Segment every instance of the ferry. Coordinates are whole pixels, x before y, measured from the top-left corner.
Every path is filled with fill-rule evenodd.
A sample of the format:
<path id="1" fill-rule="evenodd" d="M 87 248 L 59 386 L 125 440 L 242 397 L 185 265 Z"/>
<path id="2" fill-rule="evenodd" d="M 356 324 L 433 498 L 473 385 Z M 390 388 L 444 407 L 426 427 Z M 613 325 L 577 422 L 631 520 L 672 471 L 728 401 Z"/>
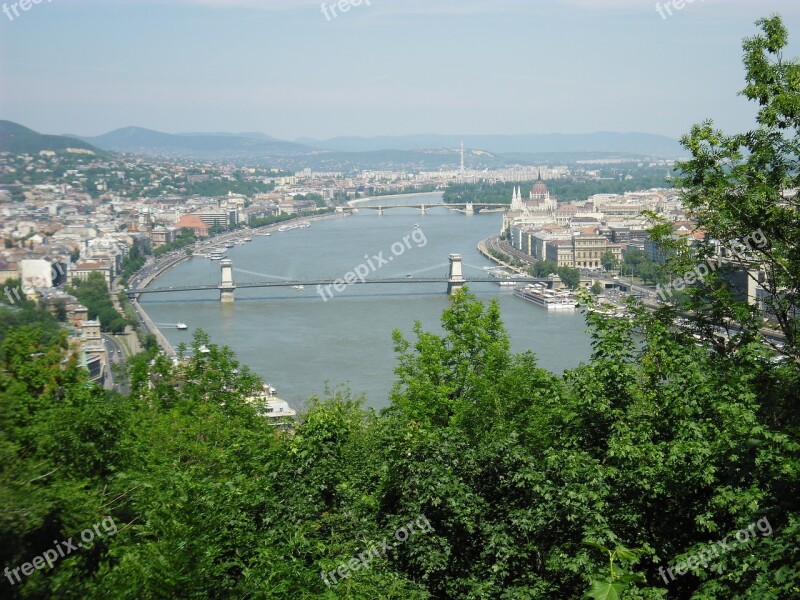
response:
<path id="1" fill-rule="evenodd" d="M 188 330 L 188 325 L 182 322 L 178 322 L 175 326 L 177 330 L 182 330 L 180 331 Z"/>
<path id="2" fill-rule="evenodd" d="M 514 291 L 515 296 L 549 310 L 556 310 L 560 311 L 575 310 L 578 304 L 571 292 L 567 291 L 555 291 L 547 288 L 541 284 L 530 284 L 522 288 L 517 287 Z"/>
<path id="3" fill-rule="evenodd" d="M 291 431 L 293 428 L 293 423 L 297 413 L 287 402 L 277 397 L 277 390 L 269 384 L 264 384 L 262 388 L 253 396 L 248 398 L 247 402 L 255 406 L 260 416 L 267 418 L 271 425 Z"/>

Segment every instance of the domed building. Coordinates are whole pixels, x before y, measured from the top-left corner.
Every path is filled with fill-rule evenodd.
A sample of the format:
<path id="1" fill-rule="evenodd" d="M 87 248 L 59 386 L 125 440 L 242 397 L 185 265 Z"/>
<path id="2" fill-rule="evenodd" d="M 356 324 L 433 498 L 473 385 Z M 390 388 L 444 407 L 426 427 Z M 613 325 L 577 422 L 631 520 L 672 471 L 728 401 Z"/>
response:
<path id="1" fill-rule="evenodd" d="M 551 198 L 549 190 L 540 176 L 539 180 L 533 185 L 529 195 L 529 200 L 524 202 L 529 211 L 552 211 L 557 209 L 557 204 L 556 200 Z"/>

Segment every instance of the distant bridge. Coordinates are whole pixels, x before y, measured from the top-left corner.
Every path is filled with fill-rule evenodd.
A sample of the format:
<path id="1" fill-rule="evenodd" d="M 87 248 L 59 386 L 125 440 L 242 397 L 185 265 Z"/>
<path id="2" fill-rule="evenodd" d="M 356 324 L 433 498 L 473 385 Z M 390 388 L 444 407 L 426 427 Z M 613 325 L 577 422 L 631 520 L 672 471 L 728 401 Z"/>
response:
<path id="1" fill-rule="evenodd" d="M 477 276 L 464 276 L 462 270 L 462 256 L 451 253 L 449 274 L 439 276 L 419 276 L 362 278 L 354 277 L 306 279 L 302 280 L 289 280 L 257 281 L 234 284 L 233 275 L 233 263 L 229 260 L 221 260 L 221 283 L 160 287 L 151 287 L 130 290 L 126 293 L 132 299 L 138 299 L 141 295 L 201 291 L 220 291 L 220 302 L 233 302 L 235 289 L 283 288 L 304 286 L 318 286 L 335 288 L 353 285 L 382 284 L 412 284 L 447 283 L 447 293 L 451 295 L 458 289 L 469 283 L 498 283 L 507 279 L 487 275 Z M 528 277 L 514 276 L 513 280 L 521 283 L 532 282 L 547 283 L 551 280 Z"/>
<path id="2" fill-rule="evenodd" d="M 400 204 L 392 204 L 384 206 L 380 205 L 366 205 L 364 204 L 356 205 L 343 209 L 349 211 L 366 209 L 367 210 L 375 210 L 378 214 L 382 214 L 386 210 L 400 208 L 411 208 L 419 210 L 422 214 L 426 214 L 428 209 L 440 207 L 448 208 L 469 214 L 473 214 L 485 209 L 509 209 L 509 204 L 476 202 L 468 203 L 443 203 Z"/>

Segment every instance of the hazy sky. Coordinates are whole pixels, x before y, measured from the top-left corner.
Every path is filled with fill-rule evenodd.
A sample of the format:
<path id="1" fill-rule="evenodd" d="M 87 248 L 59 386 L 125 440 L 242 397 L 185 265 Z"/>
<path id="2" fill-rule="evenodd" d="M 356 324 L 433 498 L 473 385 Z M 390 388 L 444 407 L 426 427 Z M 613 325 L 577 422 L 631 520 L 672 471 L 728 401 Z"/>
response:
<path id="1" fill-rule="evenodd" d="M 129 124 L 165 131 L 259 131 L 282 138 L 428 133 L 464 134 L 635 131 L 681 136 L 694 123 L 710 116 L 727 131 L 750 129 L 755 109 L 736 94 L 743 86 L 741 40 L 756 33 L 754 20 L 778 11 L 792 32 L 791 57 L 800 56 L 800 3 L 795 0 L 693 0 L 678 11 L 671 0 L 672 17 L 662 18 L 651 0 L 371 0 L 335 16 L 322 14 L 321 0 L 41 0 L 12 19 L 0 12 L 0 116 L 45 133 L 100 134 Z M 16 0 L 0 0 L 10 10 Z"/>

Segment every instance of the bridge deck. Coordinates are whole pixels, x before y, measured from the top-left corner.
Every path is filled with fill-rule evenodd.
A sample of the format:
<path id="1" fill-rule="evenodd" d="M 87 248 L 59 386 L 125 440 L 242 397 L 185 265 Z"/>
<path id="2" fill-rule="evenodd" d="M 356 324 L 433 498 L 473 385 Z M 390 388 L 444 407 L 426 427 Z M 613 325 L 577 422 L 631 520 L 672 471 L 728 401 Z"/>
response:
<path id="1" fill-rule="evenodd" d="M 440 277 L 403 277 L 357 280 L 351 283 L 345 282 L 341 279 L 324 279 L 253 282 L 235 283 L 235 289 L 274 288 L 301 286 L 334 285 L 344 283 L 349 285 L 386 284 L 412 284 L 435 283 L 450 283 L 450 276 Z M 178 286 L 155 288 L 145 288 L 128 291 L 128 296 L 134 296 L 148 294 L 178 292 L 220 290 L 220 283 L 189 286 Z M 502 281 L 513 281 L 521 283 L 545 282 L 550 280 L 527 277 L 500 278 L 492 277 L 473 277 L 465 276 L 463 280 L 465 284 L 476 283 L 498 283 Z"/>

